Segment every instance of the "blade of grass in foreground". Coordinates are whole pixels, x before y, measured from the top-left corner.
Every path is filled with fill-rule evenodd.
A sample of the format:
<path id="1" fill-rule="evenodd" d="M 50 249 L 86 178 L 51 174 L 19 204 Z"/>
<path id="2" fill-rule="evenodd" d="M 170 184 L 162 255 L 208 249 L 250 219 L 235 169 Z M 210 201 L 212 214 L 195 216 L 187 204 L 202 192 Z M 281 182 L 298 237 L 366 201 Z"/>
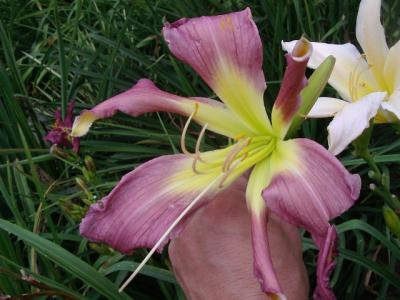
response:
<path id="1" fill-rule="evenodd" d="M 41 254 L 63 268 L 68 272 L 80 279 L 93 288 L 108 299 L 113 299 L 117 300 L 124 299 L 131 299 L 128 295 L 118 292 L 118 288 L 113 283 L 103 276 L 95 269 L 71 253 L 56 244 L 5 220 L 0 219 L 0 228 L 10 233 L 15 235 L 37 250 Z"/>
<path id="2" fill-rule="evenodd" d="M 41 284 L 45 285 L 50 288 L 55 289 L 49 291 L 54 293 L 52 294 L 62 296 L 63 299 L 86 300 L 87 298 L 78 293 L 71 289 L 66 287 L 59 283 L 49 278 L 37 274 L 32 272 L 28 269 L 21 266 L 17 264 L 13 261 L 1 255 L 0 254 L 0 259 L 3 263 L 8 265 L 18 270 L 22 273 L 29 275 L 36 280 Z M 12 295 L 16 295 L 15 291 Z M 14 283 L 16 281 L 14 277 Z"/>

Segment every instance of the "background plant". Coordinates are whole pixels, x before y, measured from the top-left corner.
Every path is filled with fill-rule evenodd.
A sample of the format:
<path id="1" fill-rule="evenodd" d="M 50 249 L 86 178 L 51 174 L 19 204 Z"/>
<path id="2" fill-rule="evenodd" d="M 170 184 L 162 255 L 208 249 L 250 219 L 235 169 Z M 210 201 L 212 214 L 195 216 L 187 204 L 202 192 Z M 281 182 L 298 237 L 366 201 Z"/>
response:
<path id="1" fill-rule="evenodd" d="M 69 100 L 76 99 L 76 113 L 130 86 L 143 76 L 154 80 L 161 89 L 185 96 L 196 95 L 215 97 L 194 72 L 174 58 L 169 52 L 160 34 L 163 22 L 181 18 L 230 12 L 250 6 L 264 43 L 264 66 L 268 87 L 265 97 L 266 108 L 271 108 L 284 70 L 284 55 L 279 41 L 296 39 L 305 33 L 311 40 L 333 43 L 356 42 L 354 30 L 359 1 L 297 0 L 218 1 L 214 0 L 104 1 L 3 1 L 0 6 L 0 218 L 0 293 L 15 296 L 27 293 L 26 298 L 55 296 L 68 299 L 120 299 L 117 287 L 145 254 L 146 250 L 138 250 L 131 256 L 124 256 L 105 246 L 89 243 L 78 234 L 77 227 L 88 205 L 108 193 L 122 175 L 144 161 L 156 156 L 179 151 L 180 129 L 183 119 L 165 114 L 154 114 L 133 118 L 120 114 L 111 120 L 97 123 L 89 135 L 82 140 L 79 154 L 74 154 L 71 149 L 51 148 L 42 139 L 54 122 L 54 110 L 60 107 L 64 115 Z M 358 204 L 336 221 L 340 235 L 340 252 L 332 283 L 338 299 L 395 299 L 399 297 L 400 281 L 397 267 L 400 259 L 399 241 L 386 226 L 382 213 L 383 199 L 376 189 L 376 180 L 364 160 L 353 155 L 350 149 L 341 156 L 343 163 L 353 172 L 360 173 L 363 180 L 363 190 Z M 170 269 L 166 252 L 153 259 L 122 297 L 140 299 L 185 299 Z M 377 166 L 390 193 L 399 194 L 400 143 L 397 124 L 375 126 L 370 143 L 371 162 Z M 400 39 L 399 0 L 386 0 L 382 11 L 389 44 Z M 326 144 L 326 120 L 307 120 L 299 134 Z M 304 255 L 311 281 L 315 278 L 316 252 L 310 238 L 304 234 Z M 213 148 L 226 144 L 224 139 L 209 133 L 202 149 Z M 188 136 L 188 147 L 194 147 L 195 138 Z M 334 90 L 328 89 L 323 94 L 333 94 Z"/>

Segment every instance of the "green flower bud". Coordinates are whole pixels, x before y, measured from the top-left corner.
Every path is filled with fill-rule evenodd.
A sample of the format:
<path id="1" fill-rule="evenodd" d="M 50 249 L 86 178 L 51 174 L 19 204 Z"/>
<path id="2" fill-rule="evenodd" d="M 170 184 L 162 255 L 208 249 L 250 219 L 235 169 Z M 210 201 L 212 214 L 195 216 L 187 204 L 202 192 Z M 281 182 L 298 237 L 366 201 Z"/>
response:
<path id="1" fill-rule="evenodd" d="M 399 239 L 400 237 L 400 221 L 399 217 L 396 213 L 396 212 L 391 209 L 390 207 L 385 205 L 384 207 L 383 205 L 383 215 L 387 226 L 393 234 L 394 233 Z"/>

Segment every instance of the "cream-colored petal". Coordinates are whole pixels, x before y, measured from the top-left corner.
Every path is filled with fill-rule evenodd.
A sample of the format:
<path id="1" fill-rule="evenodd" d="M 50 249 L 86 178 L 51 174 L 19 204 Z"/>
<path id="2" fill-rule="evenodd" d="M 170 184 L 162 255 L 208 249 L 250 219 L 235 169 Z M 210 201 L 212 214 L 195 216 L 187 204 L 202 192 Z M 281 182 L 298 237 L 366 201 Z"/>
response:
<path id="1" fill-rule="evenodd" d="M 340 111 L 347 105 L 350 103 L 348 102 L 340 99 L 327 97 L 320 97 L 316 102 L 307 116 L 307 117 L 312 118 L 322 118 L 331 117 L 333 116 Z"/>
<path id="2" fill-rule="evenodd" d="M 390 95 L 389 99 L 381 104 L 381 109 L 378 114 L 377 118 L 374 120 L 378 123 L 398 122 L 400 119 L 400 90 L 396 90 L 395 92 Z"/>
<path id="3" fill-rule="evenodd" d="M 391 47 L 386 58 L 384 70 L 385 79 L 387 87 L 389 91 L 389 93 L 392 93 L 400 90 L 400 40 L 392 47 Z"/>
<path id="4" fill-rule="evenodd" d="M 381 0 L 362 0 L 360 4 L 357 18 L 356 31 L 357 39 L 363 50 L 366 56 L 372 72 L 380 85 L 381 89 L 385 89 L 384 70 L 385 60 L 388 53 L 388 48 L 383 27 L 380 21 Z"/>
<path id="5" fill-rule="evenodd" d="M 395 107 L 400 110 L 400 88 L 396 90 L 390 95 L 390 96 L 388 100 L 388 104 L 389 103 Z"/>
<path id="6" fill-rule="evenodd" d="M 320 43 L 312 42 L 313 53 L 307 65 L 311 68 L 316 69 L 327 57 L 331 55 L 335 57 L 336 61 L 333 71 L 329 80 L 329 84 L 335 88 L 342 98 L 349 101 L 353 101 L 358 99 L 373 91 L 377 90 L 378 86 L 373 76 L 368 69 L 368 64 L 355 46 L 349 43 L 345 44 L 336 44 Z M 291 53 L 296 42 L 295 40 L 290 42 L 282 42 L 283 49 Z"/>
<path id="7" fill-rule="evenodd" d="M 328 127 L 329 137 L 328 135 L 329 150 L 332 154 L 337 155 L 341 152 L 364 131 L 364 129 L 369 127 L 369 122 L 376 114 L 382 102 L 386 96 L 386 92 L 376 92 L 368 95 L 356 102 L 347 105 L 338 113 L 336 115 Z"/>

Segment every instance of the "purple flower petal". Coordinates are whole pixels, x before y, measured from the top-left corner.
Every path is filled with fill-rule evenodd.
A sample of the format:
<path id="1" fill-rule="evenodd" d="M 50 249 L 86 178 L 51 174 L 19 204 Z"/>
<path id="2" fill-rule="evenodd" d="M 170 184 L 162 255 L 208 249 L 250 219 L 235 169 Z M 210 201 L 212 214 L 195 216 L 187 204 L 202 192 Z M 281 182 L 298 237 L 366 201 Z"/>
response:
<path id="1" fill-rule="evenodd" d="M 252 225 L 251 227 L 253 255 L 254 262 L 253 263 L 255 275 L 263 291 L 264 292 L 270 295 L 275 295 L 279 299 L 284 299 L 282 293 L 282 289 L 273 266 L 272 258 L 270 252 L 269 238 L 267 234 L 267 225 L 268 217 L 265 210 L 261 213 L 251 213 L 251 221 Z"/>
<path id="2" fill-rule="evenodd" d="M 334 243 L 331 235 L 329 221 L 338 216 L 351 207 L 358 198 L 361 186 L 360 176 L 349 173 L 333 155 L 320 145 L 308 139 L 296 139 L 285 142 L 277 152 L 283 152 L 288 148 L 295 149 L 296 158 L 283 156 L 279 157 L 285 161 L 285 166 L 277 164 L 271 166 L 271 170 L 279 170 L 273 178 L 270 184 L 263 192 L 263 196 L 269 209 L 285 220 L 298 227 L 302 227 L 310 232 L 320 251 L 324 251 Z M 319 261 L 319 290 L 326 293 L 327 285 L 322 288 L 322 274 L 328 275 L 332 268 L 329 264 L 321 265 L 327 256 L 323 254 Z"/>
<path id="3" fill-rule="evenodd" d="M 94 121 L 99 119 L 112 117 L 119 111 L 130 115 L 135 116 L 150 112 L 172 112 L 188 116 L 195 112 L 193 119 L 202 125 L 208 123 L 208 129 L 227 136 L 233 137 L 241 133 L 251 133 L 246 127 L 236 120 L 235 116 L 221 103 L 214 100 L 203 98 L 186 98 L 177 96 L 160 90 L 150 80 L 142 79 L 130 89 L 102 102 L 90 110 L 85 110 L 75 120 L 72 131 L 72 136 L 81 136 L 86 134 Z"/>
<path id="4" fill-rule="evenodd" d="M 143 247 L 153 247 L 166 230 L 180 214 L 191 202 L 216 176 L 212 175 L 196 175 L 191 168 L 192 158 L 185 155 L 166 155 L 152 160 L 140 166 L 133 171 L 125 175 L 113 190 L 103 199 L 92 205 L 80 225 L 80 233 L 92 241 L 106 243 L 124 253 L 130 253 L 133 249 Z M 191 212 L 195 211 L 197 207 L 203 205 L 212 197 L 210 192 Z M 175 236 L 182 228 L 182 221 L 170 235 Z M 160 251 L 168 240 L 167 238 L 158 250 Z"/>
<path id="5" fill-rule="evenodd" d="M 271 183 L 263 192 L 263 196 L 266 202 L 267 206 L 277 214 L 289 222 L 299 227 L 302 227 L 322 238 L 324 238 L 329 227 L 328 221 L 338 216 L 351 207 L 358 198 L 361 186 L 360 176 L 349 173 L 336 158 L 323 147 L 315 142 L 307 139 L 295 139 L 287 142 L 283 142 L 287 147 L 290 143 L 297 147 L 296 154 L 298 165 L 283 170 L 274 176 Z"/>
<path id="6" fill-rule="evenodd" d="M 72 128 L 73 122 L 74 117 L 73 112 L 75 104 L 75 101 L 73 100 L 68 103 L 66 115 L 64 121 L 65 127 Z"/>
<path id="7" fill-rule="evenodd" d="M 195 18 L 179 20 L 171 24 L 167 23 L 163 29 L 163 35 L 168 44 L 171 51 L 176 57 L 188 64 L 202 77 L 218 96 L 237 117 L 244 121 L 246 125 L 251 125 L 253 129 L 260 131 L 268 130 L 269 120 L 264 108 L 263 95 L 266 86 L 262 66 L 263 56 L 261 40 L 256 26 L 252 18 L 251 12 L 248 8 L 242 11 L 218 16 L 206 16 Z"/>
<path id="8" fill-rule="evenodd" d="M 332 300 L 336 299 L 336 298 L 329 284 L 329 277 L 335 267 L 336 263 L 334 258 L 337 254 L 336 244 L 337 240 L 337 235 L 336 230 L 334 226 L 330 226 L 328 230 L 324 241 L 321 246 L 319 255 L 318 255 L 317 278 L 317 286 L 314 292 L 313 298 L 316 300 L 324 299 L 327 300 Z"/>
<path id="9" fill-rule="evenodd" d="M 284 136 L 292 118 L 297 111 L 300 105 L 300 93 L 308 81 L 305 76 L 305 72 L 307 64 L 312 52 L 312 47 L 310 42 L 303 38 L 298 40 L 292 52 L 285 55 L 287 63 L 287 65 L 281 86 L 272 111 L 272 121 L 274 128 L 279 129 Z"/>
<path id="10" fill-rule="evenodd" d="M 172 241 L 169 247 L 169 254 L 176 276 L 188 299 L 195 300 L 211 299 L 230 300 L 264 300 L 272 299 L 262 292 L 253 272 L 253 261 L 251 241 L 251 219 L 245 203 L 246 178 L 242 177 L 231 186 L 219 194 L 208 204 L 199 210 L 192 216 L 179 236 Z M 267 231 L 273 263 L 279 282 L 287 299 L 306 300 L 308 293 L 308 279 L 302 257 L 301 241 L 297 229 L 293 226 L 271 215 L 269 221 Z"/>

